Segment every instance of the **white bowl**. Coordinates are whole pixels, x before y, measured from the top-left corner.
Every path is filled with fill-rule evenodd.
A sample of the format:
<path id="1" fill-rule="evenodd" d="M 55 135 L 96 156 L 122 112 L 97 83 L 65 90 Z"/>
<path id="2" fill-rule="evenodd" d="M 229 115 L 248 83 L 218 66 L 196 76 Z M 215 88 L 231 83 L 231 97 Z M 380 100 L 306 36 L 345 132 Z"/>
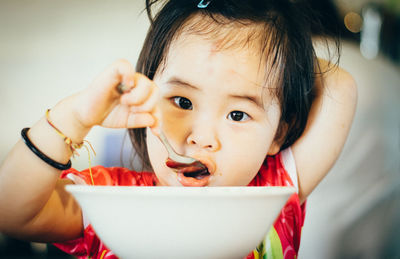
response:
<path id="1" fill-rule="evenodd" d="M 69 185 L 65 188 L 73 194 L 99 237 L 115 254 L 121 258 L 243 258 L 255 248 L 267 233 L 284 205 L 295 189 L 290 187 L 146 187 Z"/>

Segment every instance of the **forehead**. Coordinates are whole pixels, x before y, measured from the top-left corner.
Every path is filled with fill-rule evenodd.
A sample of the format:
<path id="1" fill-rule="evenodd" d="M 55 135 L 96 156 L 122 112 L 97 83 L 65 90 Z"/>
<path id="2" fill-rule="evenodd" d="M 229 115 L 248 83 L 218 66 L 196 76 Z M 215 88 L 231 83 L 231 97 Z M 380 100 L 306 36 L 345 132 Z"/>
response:
<path id="1" fill-rule="evenodd" d="M 255 55 L 249 49 L 239 49 L 235 50 L 229 49 L 221 50 L 218 46 L 218 42 L 209 40 L 197 35 L 189 35 L 177 39 L 170 47 L 162 74 L 166 76 L 181 76 L 193 78 L 195 80 L 206 82 L 207 81 L 216 83 L 216 81 L 227 83 L 240 82 L 247 85 L 250 84 L 262 87 L 264 83 L 264 71 L 263 67 L 260 63 L 259 57 Z"/>
<path id="2" fill-rule="evenodd" d="M 168 49 L 164 59 L 158 71 L 162 73 L 175 68 L 182 71 L 192 70 L 194 73 L 197 68 L 206 66 L 208 70 L 207 76 L 212 76 L 213 72 L 224 67 L 235 77 L 247 80 L 253 84 L 263 87 L 271 87 L 276 85 L 276 78 L 272 72 L 272 68 L 269 56 L 272 54 L 268 47 L 268 36 L 266 36 L 267 26 L 268 25 L 246 21 L 230 21 L 222 17 L 211 17 L 203 15 L 195 15 L 188 19 L 185 23 L 176 33 Z"/>

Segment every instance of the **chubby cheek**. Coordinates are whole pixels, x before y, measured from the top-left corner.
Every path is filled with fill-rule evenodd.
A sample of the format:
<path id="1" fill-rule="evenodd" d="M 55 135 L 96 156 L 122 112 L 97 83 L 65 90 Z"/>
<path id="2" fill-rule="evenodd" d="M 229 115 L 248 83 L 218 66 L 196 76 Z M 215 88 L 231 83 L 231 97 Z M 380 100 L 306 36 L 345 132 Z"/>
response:
<path id="1" fill-rule="evenodd" d="M 256 145 L 246 147 L 241 150 L 241 152 L 237 152 L 236 154 L 232 155 L 232 159 L 227 159 L 226 169 L 222 169 L 224 173 L 221 180 L 225 182 L 224 186 L 225 185 L 230 185 L 243 186 L 248 185 L 251 181 L 257 174 L 262 164 L 265 159 L 267 152 L 268 145 L 266 142 L 266 146 L 261 146 L 257 147 Z"/>
<path id="2" fill-rule="evenodd" d="M 167 100 L 163 100 L 160 104 L 161 116 L 161 126 L 164 133 L 167 137 L 170 142 L 178 153 L 184 153 L 183 147 L 186 142 L 186 138 L 190 132 L 189 131 L 192 125 L 193 121 L 193 116 L 187 116 L 190 112 L 178 109 L 170 104 Z"/>
<path id="3" fill-rule="evenodd" d="M 221 179 L 216 179 L 215 185 L 243 186 L 248 185 L 258 172 L 266 156 L 275 136 L 275 126 L 268 123 L 263 124 L 246 132 L 238 133 L 232 132 L 231 136 L 226 135 L 224 152 L 225 154 L 220 159 L 220 166 L 219 168 L 221 173 L 219 177 Z"/>
<path id="4" fill-rule="evenodd" d="M 158 179 L 162 185 L 176 185 L 179 183 L 173 177 L 170 170 L 166 167 L 165 162 L 168 156 L 167 152 L 157 137 L 152 133 L 150 129 L 147 129 L 146 135 L 147 133 L 146 141 L 148 152 L 149 159 L 153 169 Z"/>
<path id="5" fill-rule="evenodd" d="M 160 123 L 161 129 L 166 136 L 170 143 L 177 152 L 182 154 L 185 150 L 183 149 L 186 138 L 191 125 L 191 120 L 190 116 L 187 116 L 187 112 L 178 109 L 170 104 L 168 100 L 163 99 L 159 104 L 161 118 L 160 119 Z M 181 185 L 177 179 L 175 172 L 168 168 L 165 164 L 166 159 L 168 158 L 168 154 L 165 148 L 159 139 L 147 128 L 147 136 L 146 140 L 150 162 L 157 177 L 162 185 L 177 186 Z"/>

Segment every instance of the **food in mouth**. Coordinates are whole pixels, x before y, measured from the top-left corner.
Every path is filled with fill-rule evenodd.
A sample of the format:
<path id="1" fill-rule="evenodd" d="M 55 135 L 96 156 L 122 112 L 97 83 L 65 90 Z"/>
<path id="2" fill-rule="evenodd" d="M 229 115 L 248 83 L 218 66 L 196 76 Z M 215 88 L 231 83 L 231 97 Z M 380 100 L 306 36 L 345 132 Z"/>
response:
<path id="1" fill-rule="evenodd" d="M 176 170 L 178 174 L 179 173 L 182 174 L 186 177 L 191 177 L 200 180 L 210 175 L 210 174 L 207 168 L 201 162 L 197 161 L 194 162 L 189 164 L 181 163 L 168 158 L 166 161 L 166 165 L 171 168 Z"/>

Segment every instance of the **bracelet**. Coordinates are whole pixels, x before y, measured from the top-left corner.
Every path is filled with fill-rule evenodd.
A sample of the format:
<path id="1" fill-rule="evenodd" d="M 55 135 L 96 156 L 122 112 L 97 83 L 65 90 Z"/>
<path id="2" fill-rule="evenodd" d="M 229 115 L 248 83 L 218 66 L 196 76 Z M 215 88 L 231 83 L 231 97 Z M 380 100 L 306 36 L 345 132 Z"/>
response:
<path id="1" fill-rule="evenodd" d="M 94 181 L 91 168 L 91 162 L 90 151 L 88 147 L 88 145 L 91 149 L 94 155 L 96 155 L 96 153 L 93 147 L 89 141 L 85 140 L 84 140 L 80 143 L 76 143 L 72 142 L 71 138 L 68 137 L 64 134 L 51 122 L 49 112 L 50 114 L 50 109 L 46 109 L 46 118 L 47 122 L 56 132 L 64 141 L 67 146 L 68 146 L 72 153 L 72 155 L 73 159 L 77 154 L 79 157 L 79 152 L 78 154 L 77 149 L 79 149 L 83 147 L 85 148 L 88 154 L 89 171 L 92 185 L 94 185 Z M 69 165 L 70 163 L 72 161 L 69 161 Z"/>
<path id="2" fill-rule="evenodd" d="M 29 149 L 42 160 L 49 165 L 57 169 L 62 170 L 66 170 L 71 168 L 71 160 L 69 160 L 67 164 L 62 164 L 55 161 L 47 156 L 38 149 L 31 141 L 27 135 L 27 133 L 30 128 L 24 128 L 23 130 L 22 128 L 21 134 L 22 138 Z"/>
<path id="3" fill-rule="evenodd" d="M 72 153 L 73 157 L 75 157 L 75 155 L 79 155 L 77 151 L 76 150 L 81 148 L 84 144 L 84 142 L 80 143 L 73 143 L 71 139 L 63 134 L 50 120 L 49 114 L 50 110 L 51 109 L 47 109 L 46 112 L 46 120 L 51 127 L 55 130 L 58 135 L 62 137 L 65 143 L 70 149 Z"/>

